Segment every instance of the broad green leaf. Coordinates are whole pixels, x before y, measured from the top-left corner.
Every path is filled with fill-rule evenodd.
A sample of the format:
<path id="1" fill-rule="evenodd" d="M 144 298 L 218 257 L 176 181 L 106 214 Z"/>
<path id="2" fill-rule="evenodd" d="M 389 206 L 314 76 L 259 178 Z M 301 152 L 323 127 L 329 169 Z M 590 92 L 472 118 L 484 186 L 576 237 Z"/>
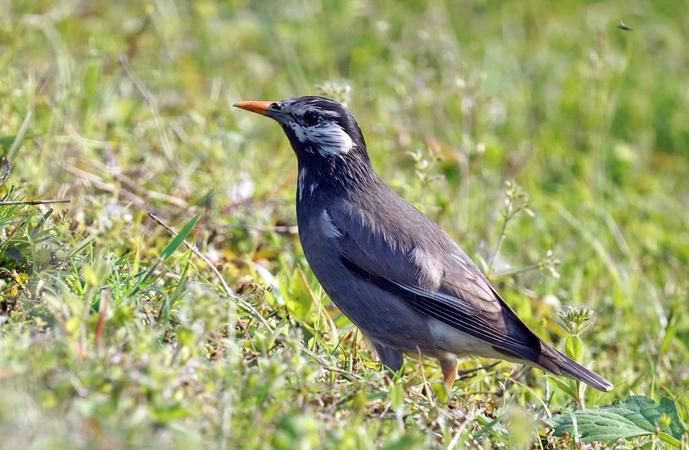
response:
<path id="1" fill-rule="evenodd" d="M 572 335 L 567 337 L 565 341 L 565 348 L 567 356 L 568 356 L 576 361 L 581 361 L 583 358 L 583 345 L 582 341 L 580 337 L 576 335 Z"/>
<path id="2" fill-rule="evenodd" d="M 313 302 L 306 281 L 298 270 L 295 270 L 287 283 L 286 290 L 285 302 L 288 309 L 295 318 L 300 321 L 306 321 L 309 317 L 313 307 Z"/>
<path id="3" fill-rule="evenodd" d="M 644 396 L 632 396 L 622 402 L 600 408 L 579 410 L 566 414 L 554 416 L 545 422 L 554 429 L 554 435 L 559 436 L 565 433 L 573 435 L 584 441 L 612 441 L 622 438 L 630 438 L 651 435 L 658 432 L 658 437 L 664 441 L 678 447 L 684 430 L 679 418 L 676 407 L 670 398 L 662 398 L 659 404 Z M 574 424 L 576 420 L 576 430 Z"/>
<path id="4" fill-rule="evenodd" d="M 189 235 L 198 221 L 200 216 L 196 215 L 186 223 L 184 227 L 178 233 L 166 246 L 161 253 L 161 258 L 164 260 L 170 257 L 179 247 L 183 242 Z"/>

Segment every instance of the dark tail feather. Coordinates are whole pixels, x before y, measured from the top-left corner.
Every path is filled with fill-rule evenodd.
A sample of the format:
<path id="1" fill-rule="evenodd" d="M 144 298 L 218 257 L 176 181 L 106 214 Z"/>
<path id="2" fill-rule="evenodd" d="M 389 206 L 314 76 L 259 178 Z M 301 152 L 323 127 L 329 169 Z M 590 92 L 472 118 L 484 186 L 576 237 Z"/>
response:
<path id="1" fill-rule="evenodd" d="M 608 392 L 613 388 L 613 384 L 604 378 L 574 361 L 558 351 L 542 343 L 543 350 L 537 363 L 547 370 L 558 375 L 564 375 L 581 381 L 592 387 L 601 391 Z"/>

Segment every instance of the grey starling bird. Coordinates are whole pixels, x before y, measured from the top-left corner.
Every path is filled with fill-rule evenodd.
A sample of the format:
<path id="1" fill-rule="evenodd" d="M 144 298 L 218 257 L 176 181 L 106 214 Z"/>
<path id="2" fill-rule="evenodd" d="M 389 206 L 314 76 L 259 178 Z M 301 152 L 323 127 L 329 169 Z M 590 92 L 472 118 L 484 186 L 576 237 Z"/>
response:
<path id="1" fill-rule="evenodd" d="M 307 261 L 327 294 L 342 311 L 371 341 L 384 365 L 396 372 L 403 366 L 403 354 L 430 356 L 439 360 L 448 389 L 452 387 L 457 374 L 457 356 L 471 355 L 515 361 L 539 367 L 549 372 L 574 378 L 602 391 L 610 391 L 611 383 L 546 344 L 525 325 L 505 302 L 478 268 L 450 237 L 426 216 L 397 195 L 381 181 L 372 168 L 362 131 L 352 114 L 342 104 L 323 97 L 307 96 L 272 102 L 246 101 L 233 106 L 269 117 L 281 124 L 298 158 L 297 216 L 299 235 Z"/>

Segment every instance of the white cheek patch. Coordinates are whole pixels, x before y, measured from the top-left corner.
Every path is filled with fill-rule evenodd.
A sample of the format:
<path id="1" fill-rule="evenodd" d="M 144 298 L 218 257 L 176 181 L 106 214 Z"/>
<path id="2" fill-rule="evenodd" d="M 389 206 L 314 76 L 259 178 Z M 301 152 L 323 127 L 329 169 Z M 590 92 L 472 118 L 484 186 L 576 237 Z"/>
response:
<path id="1" fill-rule="evenodd" d="M 289 127 L 294 131 L 295 135 L 300 142 L 304 143 L 307 141 L 307 137 L 306 128 L 302 126 L 295 122 L 290 122 Z"/>
<path id="2" fill-rule="evenodd" d="M 288 124 L 294 132 L 298 140 L 303 143 L 310 143 L 322 156 L 330 156 L 344 154 L 348 153 L 355 145 L 351 138 L 338 124 L 331 122 L 326 122 L 310 127 L 305 127 L 295 122 Z"/>
<path id="3" fill-rule="evenodd" d="M 293 114 L 297 116 L 302 117 L 310 110 L 317 108 L 321 116 L 332 118 L 334 119 L 340 117 L 340 115 L 338 112 L 328 109 L 320 108 L 317 101 L 304 102 L 303 100 L 298 102 L 298 104 L 293 101 L 287 100 L 282 102 L 282 107 L 288 110 Z"/>

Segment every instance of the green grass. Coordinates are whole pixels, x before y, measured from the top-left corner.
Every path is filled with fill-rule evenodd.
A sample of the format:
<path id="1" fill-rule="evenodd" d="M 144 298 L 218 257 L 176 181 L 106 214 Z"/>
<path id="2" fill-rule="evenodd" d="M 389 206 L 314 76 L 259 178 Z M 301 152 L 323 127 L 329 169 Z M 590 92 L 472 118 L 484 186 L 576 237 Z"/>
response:
<path id="1" fill-rule="evenodd" d="M 29 0 L 0 4 L 0 151 L 0 200 L 70 199 L 70 204 L 0 206 L 0 448 L 186 448 L 498 448 L 572 449 L 575 436 L 554 437 L 542 420 L 550 415 L 609 404 L 634 394 L 674 400 L 685 428 L 689 420 L 689 79 L 687 1 L 546 2 L 352 1 L 289 0 L 280 2 L 216 1 L 90 2 Z M 293 229 L 297 163 L 282 132 L 273 122 L 230 108 L 238 100 L 283 98 L 320 92 L 346 99 L 364 130 L 375 167 L 391 186 L 442 225 L 487 272 L 515 310 L 548 341 L 577 355 L 617 385 L 605 395 L 534 371 L 514 381 L 508 362 L 460 381 L 447 397 L 435 363 L 408 358 L 404 375 L 389 383 L 357 330 L 334 308 L 309 270 Z M 558 324 L 558 314 L 568 306 L 591 309 L 593 321 L 577 338 Z M 617 448 L 662 448 L 662 433 L 617 444 Z M 517 212 L 502 230 L 506 192 Z M 162 226 L 160 220 L 181 231 L 198 254 Z M 491 362 L 467 358 L 462 370 Z M 617 28 L 621 19 L 633 30 Z"/>

